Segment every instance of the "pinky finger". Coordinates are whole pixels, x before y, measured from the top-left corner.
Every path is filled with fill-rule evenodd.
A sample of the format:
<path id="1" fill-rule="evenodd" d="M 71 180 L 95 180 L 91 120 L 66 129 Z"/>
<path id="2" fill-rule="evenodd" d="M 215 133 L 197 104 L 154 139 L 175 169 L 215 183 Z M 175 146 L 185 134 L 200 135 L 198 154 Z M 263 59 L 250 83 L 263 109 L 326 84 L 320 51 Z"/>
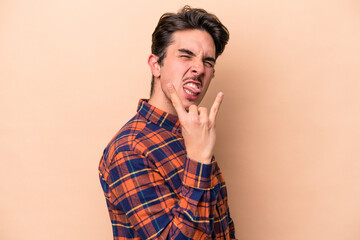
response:
<path id="1" fill-rule="evenodd" d="M 221 104 L 222 103 L 224 94 L 221 92 L 220 91 L 217 95 L 217 96 L 211 108 L 210 112 L 209 119 L 211 123 L 215 123 L 216 117 Z"/>

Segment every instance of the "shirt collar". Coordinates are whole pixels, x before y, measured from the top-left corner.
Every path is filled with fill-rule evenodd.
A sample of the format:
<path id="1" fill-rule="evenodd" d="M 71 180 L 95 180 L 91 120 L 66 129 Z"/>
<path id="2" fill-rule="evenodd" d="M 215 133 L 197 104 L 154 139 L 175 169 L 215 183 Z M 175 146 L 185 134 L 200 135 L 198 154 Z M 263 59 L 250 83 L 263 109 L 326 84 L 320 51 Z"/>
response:
<path id="1" fill-rule="evenodd" d="M 146 119 L 151 122 L 157 125 L 175 133 L 181 133 L 181 126 L 177 116 L 174 115 L 161 110 L 150 104 L 149 104 L 147 99 L 140 99 L 139 102 L 137 112 Z"/>

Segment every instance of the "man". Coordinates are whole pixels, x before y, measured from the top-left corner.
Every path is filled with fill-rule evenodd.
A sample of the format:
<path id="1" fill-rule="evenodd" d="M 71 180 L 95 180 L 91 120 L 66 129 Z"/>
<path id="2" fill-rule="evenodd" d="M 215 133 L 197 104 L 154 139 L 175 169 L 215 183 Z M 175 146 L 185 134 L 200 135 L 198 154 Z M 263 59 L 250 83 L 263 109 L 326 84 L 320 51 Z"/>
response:
<path id="1" fill-rule="evenodd" d="M 114 239 L 235 239 L 234 225 L 230 216 L 227 200 L 227 194 L 224 180 L 213 155 L 216 137 L 215 132 L 215 119 L 223 97 L 223 93 L 218 94 L 210 111 L 202 107 L 197 107 L 204 96 L 214 74 L 214 68 L 217 57 L 222 53 L 229 38 L 228 31 L 215 16 L 202 9 L 194 9 L 186 6 L 176 14 L 168 13 L 161 17 L 152 37 L 152 54 L 147 59 L 153 76 L 150 100 L 140 100 L 137 113 L 115 136 L 104 151 L 99 167 L 100 180 L 104 191 L 113 229 Z"/>

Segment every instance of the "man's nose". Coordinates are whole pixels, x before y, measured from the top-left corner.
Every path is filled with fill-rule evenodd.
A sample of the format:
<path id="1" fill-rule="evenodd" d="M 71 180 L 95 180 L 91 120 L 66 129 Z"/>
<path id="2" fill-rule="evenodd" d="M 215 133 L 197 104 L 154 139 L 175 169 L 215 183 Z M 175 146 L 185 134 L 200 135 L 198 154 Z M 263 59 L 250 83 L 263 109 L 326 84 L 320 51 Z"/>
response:
<path id="1" fill-rule="evenodd" d="M 199 75 L 203 74 L 204 70 L 204 63 L 202 61 L 196 60 L 198 61 L 194 61 L 192 62 L 191 71 L 194 74 Z"/>

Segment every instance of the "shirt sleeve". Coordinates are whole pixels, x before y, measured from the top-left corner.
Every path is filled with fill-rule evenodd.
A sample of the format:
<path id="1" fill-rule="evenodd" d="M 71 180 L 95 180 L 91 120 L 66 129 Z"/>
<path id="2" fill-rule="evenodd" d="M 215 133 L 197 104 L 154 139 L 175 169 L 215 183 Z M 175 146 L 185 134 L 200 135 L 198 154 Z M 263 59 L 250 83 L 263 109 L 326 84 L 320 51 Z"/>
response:
<path id="1" fill-rule="evenodd" d="M 183 175 L 183 180 L 179 196 L 174 192 L 154 164 L 145 157 L 131 151 L 125 151 L 117 154 L 113 161 L 107 168 L 100 171 L 100 178 L 107 200 L 118 209 L 124 212 L 130 224 L 128 227 L 134 228 L 142 239 L 205 239 L 209 238 L 213 228 L 217 196 L 220 190 L 220 185 L 217 178 L 214 173 L 216 169 L 216 163 L 204 164 L 186 158 Z"/>
<path id="2" fill-rule="evenodd" d="M 226 207 L 227 215 L 229 216 L 227 216 L 229 220 L 228 221 L 229 227 L 229 231 L 230 239 L 235 240 L 237 240 L 235 236 L 235 228 L 234 223 L 230 216 L 230 211 L 227 203 L 226 202 Z"/>
<path id="3" fill-rule="evenodd" d="M 221 190 L 220 191 L 220 195 L 222 195 L 222 199 L 224 203 L 222 207 L 226 208 L 225 209 L 226 214 L 225 215 L 227 219 L 229 234 L 230 239 L 236 240 L 237 239 L 235 236 L 235 228 L 234 223 L 230 215 L 230 211 L 228 203 L 227 188 L 225 184 L 225 180 L 223 175 L 220 170 L 218 166 L 216 166 L 216 175 L 218 179 L 218 182 L 222 184 Z"/>

